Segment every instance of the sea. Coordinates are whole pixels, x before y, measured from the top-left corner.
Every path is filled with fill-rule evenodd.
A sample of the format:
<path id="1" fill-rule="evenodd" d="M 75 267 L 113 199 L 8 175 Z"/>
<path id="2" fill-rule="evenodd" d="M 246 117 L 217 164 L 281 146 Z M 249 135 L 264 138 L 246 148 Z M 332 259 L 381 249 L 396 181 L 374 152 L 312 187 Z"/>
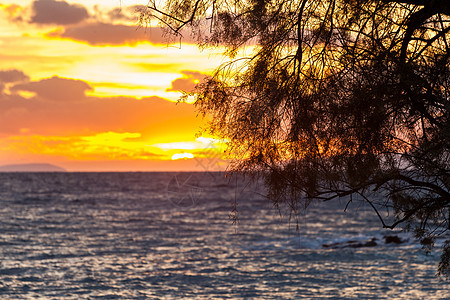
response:
<path id="1" fill-rule="evenodd" d="M 423 249 L 410 232 L 383 230 L 374 212 L 362 202 L 354 200 L 346 207 L 348 199 L 314 203 L 294 214 L 287 208 L 274 206 L 265 196 L 264 186 L 241 177 L 226 177 L 224 173 L 155 173 L 151 172 L 119 173 L 0 173 L 0 299 L 450 299 L 450 281 L 436 275 L 442 243 L 448 236 L 436 241 L 436 248 L 429 253 Z"/>

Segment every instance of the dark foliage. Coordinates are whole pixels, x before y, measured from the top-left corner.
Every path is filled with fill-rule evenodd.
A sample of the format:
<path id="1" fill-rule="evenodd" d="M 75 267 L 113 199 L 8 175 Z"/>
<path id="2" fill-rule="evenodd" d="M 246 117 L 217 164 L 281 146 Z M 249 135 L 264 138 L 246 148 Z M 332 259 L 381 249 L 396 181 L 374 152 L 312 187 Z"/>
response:
<path id="1" fill-rule="evenodd" d="M 385 228 L 394 228 L 403 223 L 414 230 L 425 247 L 432 247 L 436 235 L 446 235 L 450 227 L 450 65 L 449 60 L 450 0 L 264 0 L 234 1 L 222 0 L 169 0 L 164 8 L 151 3 L 142 15 L 144 19 L 150 15 L 158 19 L 175 35 L 186 34 L 189 27 L 201 46 L 224 47 L 229 62 L 221 66 L 214 75 L 200 86 L 196 94 L 196 104 L 201 112 L 212 115 L 211 133 L 228 140 L 228 152 L 233 159 L 230 170 L 243 171 L 264 178 L 268 188 L 268 196 L 278 206 L 286 203 L 294 213 L 315 199 L 326 201 L 343 196 L 359 196 L 371 205 Z M 449 275 L 449 244 L 445 243 L 438 272 Z M 395 220 L 389 220 L 381 210 L 395 213 Z"/>

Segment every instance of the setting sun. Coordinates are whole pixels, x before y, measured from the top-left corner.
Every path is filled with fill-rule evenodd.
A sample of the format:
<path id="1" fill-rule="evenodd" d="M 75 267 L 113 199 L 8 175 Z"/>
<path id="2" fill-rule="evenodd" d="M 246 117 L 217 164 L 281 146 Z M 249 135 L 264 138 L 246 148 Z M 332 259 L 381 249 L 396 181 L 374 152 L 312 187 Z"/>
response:
<path id="1" fill-rule="evenodd" d="M 191 153 L 183 152 L 185 153 L 177 153 L 173 155 L 172 155 L 171 159 L 173 160 L 186 159 L 190 159 L 194 158 L 194 155 Z"/>

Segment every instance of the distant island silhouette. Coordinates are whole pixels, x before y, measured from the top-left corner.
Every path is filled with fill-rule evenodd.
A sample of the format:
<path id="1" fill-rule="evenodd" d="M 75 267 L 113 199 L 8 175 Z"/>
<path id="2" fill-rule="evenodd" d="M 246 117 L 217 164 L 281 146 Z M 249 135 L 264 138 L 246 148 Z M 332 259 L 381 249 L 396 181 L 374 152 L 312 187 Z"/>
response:
<path id="1" fill-rule="evenodd" d="M 31 163 L 29 164 L 16 164 L 4 165 L 0 166 L 0 172 L 68 172 L 64 168 L 54 165 L 46 163 Z"/>

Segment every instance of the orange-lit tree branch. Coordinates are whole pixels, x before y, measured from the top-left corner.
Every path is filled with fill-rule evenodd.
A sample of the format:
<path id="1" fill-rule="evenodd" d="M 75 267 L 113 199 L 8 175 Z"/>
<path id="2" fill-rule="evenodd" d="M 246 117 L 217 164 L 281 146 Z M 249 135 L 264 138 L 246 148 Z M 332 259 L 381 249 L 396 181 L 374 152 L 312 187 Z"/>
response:
<path id="1" fill-rule="evenodd" d="M 200 112 L 211 115 L 210 132 L 228 140 L 228 151 L 234 160 L 229 168 L 263 178 L 268 188 L 268 197 L 278 206 L 285 204 L 295 213 L 300 206 L 305 207 L 312 201 L 358 196 L 372 206 L 384 227 L 393 228 L 405 223 L 416 224 L 416 233 L 423 241 L 435 238 L 437 233 L 444 234 L 450 229 L 450 0 L 251 0 L 247 1 L 209 0 L 168 0 L 164 6 L 149 5 L 148 14 L 153 15 L 176 35 L 192 30 L 202 47 L 220 47 L 229 60 L 218 68 L 213 76 L 201 84 L 195 95 Z M 450 272 L 450 244 L 445 245 L 439 271 L 443 273 Z M 382 208 L 394 212 L 395 220 L 388 220 L 381 213 Z M 240 52 L 244 46 L 252 50 L 251 54 L 243 57 Z"/>

